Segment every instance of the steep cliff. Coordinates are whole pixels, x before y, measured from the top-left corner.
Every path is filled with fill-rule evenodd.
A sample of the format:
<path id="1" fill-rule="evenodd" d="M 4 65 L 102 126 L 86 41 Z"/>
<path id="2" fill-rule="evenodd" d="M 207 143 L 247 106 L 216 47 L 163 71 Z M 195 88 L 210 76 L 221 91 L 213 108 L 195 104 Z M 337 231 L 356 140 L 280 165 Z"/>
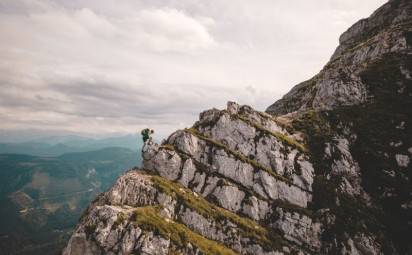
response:
<path id="1" fill-rule="evenodd" d="M 381 7 L 369 18 L 358 22 L 341 36 L 339 46 L 329 62 L 320 73 L 310 80 L 296 86 L 286 95 L 266 110 L 273 115 L 287 117 L 292 122 L 292 126 L 305 134 L 315 171 L 314 192 L 314 206 L 318 208 L 329 208 L 343 212 L 335 212 L 337 223 L 323 231 L 323 243 L 330 241 L 338 242 L 330 246 L 335 250 L 345 250 L 348 243 L 359 231 L 368 232 L 379 246 L 379 250 L 387 254 L 412 254 L 411 236 L 412 232 L 412 167 L 410 161 L 412 150 L 412 45 L 412 1 L 402 0 L 393 0 Z M 343 203 L 342 196 L 349 200 Z M 368 247 L 361 253 L 367 253 Z M 348 161 L 342 165 L 342 160 Z M 358 211 L 358 215 L 351 214 Z"/>
<path id="2" fill-rule="evenodd" d="M 86 211 L 63 253 L 67 255 L 86 254 L 313 254 L 411 254 L 412 216 L 412 194 L 410 157 L 412 153 L 412 134 L 409 126 L 412 119 L 412 36 L 412 1 L 389 1 L 368 19 L 360 21 L 340 37 L 340 45 L 326 67 L 311 80 L 298 85 L 282 99 L 269 107 L 266 113 L 230 102 L 225 110 L 211 109 L 200 114 L 199 120 L 191 128 L 175 131 L 160 145 L 154 144 L 146 145 L 143 150 L 143 168 L 130 170 L 118 179 L 111 189 L 99 196 Z"/>
<path id="3" fill-rule="evenodd" d="M 360 20 L 340 36 L 340 43 L 330 60 L 320 73 L 311 79 L 296 86 L 280 100 L 271 105 L 266 111 L 272 114 L 286 114 L 294 111 L 315 110 L 328 110 L 335 109 L 341 106 L 358 105 L 372 101 L 377 95 L 374 87 L 365 75 L 375 71 L 378 65 L 388 68 L 395 65 L 403 75 L 409 75 L 407 67 L 411 54 L 412 32 L 412 5 L 410 0 L 391 0 L 372 14 L 368 19 Z M 390 76 L 391 70 L 387 70 Z"/>

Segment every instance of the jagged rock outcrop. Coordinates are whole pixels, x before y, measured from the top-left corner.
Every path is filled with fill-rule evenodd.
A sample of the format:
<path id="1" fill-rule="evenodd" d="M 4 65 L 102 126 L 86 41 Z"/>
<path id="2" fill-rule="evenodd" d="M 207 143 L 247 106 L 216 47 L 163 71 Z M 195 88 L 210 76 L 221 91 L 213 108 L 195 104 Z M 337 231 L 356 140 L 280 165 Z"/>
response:
<path id="1" fill-rule="evenodd" d="M 410 206 L 412 199 L 412 167 L 410 163 L 412 142 L 412 75 L 412 2 L 404 0 L 392 0 L 380 8 L 369 18 L 358 22 L 341 36 L 339 46 L 329 62 L 320 73 L 310 80 L 296 86 L 286 95 L 266 110 L 280 119 L 286 119 L 294 129 L 305 134 L 311 161 L 316 171 L 313 186 L 313 207 L 314 211 L 327 209 L 333 222 L 324 225 L 322 240 L 322 253 L 365 254 L 412 254 L 410 239 L 412 232 L 412 211 Z"/>
<path id="2" fill-rule="evenodd" d="M 286 114 L 295 111 L 302 111 L 311 109 L 320 110 L 330 110 L 341 106 L 358 105 L 374 99 L 375 95 L 368 89 L 368 85 L 365 81 L 363 75 L 366 71 L 371 69 L 377 62 L 389 55 L 393 57 L 410 57 L 410 49 L 412 41 L 412 8 L 409 0 L 391 0 L 372 14 L 368 19 L 361 20 L 348 29 L 340 38 L 340 44 L 328 63 L 321 72 L 311 79 L 296 86 L 280 100 L 268 107 L 267 112 L 274 114 Z M 408 70 L 404 63 L 399 63 L 402 70 L 409 76 Z"/>
<path id="3" fill-rule="evenodd" d="M 412 254 L 410 239 L 412 232 L 412 162 L 412 133 L 410 128 L 412 117 L 412 39 L 412 2 L 404 0 L 392 0 L 378 10 L 368 19 L 360 21 L 341 36 L 340 45 L 326 67 L 311 80 L 298 85 L 282 99 L 269 107 L 266 113 L 230 102 L 224 110 L 212 109 L 201 113 L 198 121 L 190 128 L 174 132 L 161 144 L 149 143 L 142 149 L 143 167 L 130 170 L 118 179 L 111 189 L 97 197 L 82 217 L 63 254 L 67 255 L 88 254 L 273 254 Z"/>
<path id="4" fill-rule="evenodd" d="M 88 210 L 65 250 L 65 254 L 96 254 L 102 253 L 127 254 L 133 253 L 152 254 L 166 254 L 172 251 L 187 254 L 226 254 L 280 254 L 294 252 L 316 252 L 320 250 L 321 220 L 307 207 L 312 200 L 312 187 L 314 171 L 305 146 L 296 134 L 292 135 L 268 114 L 256 111 L 248 106 L 241 106 L 230 102 L 226 111 L 214 109 L 201 113 L 199 121 L 190 129 L 176 131 L 162 144 L 146 144 L 142 152 L 144 161 L 142 169 L 134 169 L 129 171 L 119 179 L 111 189 L 98 198 Z M 80 253 L 76 247 L 83 247 Z"/>

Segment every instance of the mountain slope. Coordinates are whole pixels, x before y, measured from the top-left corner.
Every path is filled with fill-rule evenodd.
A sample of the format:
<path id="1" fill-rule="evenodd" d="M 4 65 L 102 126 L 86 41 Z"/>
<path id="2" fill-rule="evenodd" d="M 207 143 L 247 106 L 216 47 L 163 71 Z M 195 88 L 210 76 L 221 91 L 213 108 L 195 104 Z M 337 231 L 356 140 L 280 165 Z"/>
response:
<path id="1" fill-rule="evenodd" d="M 67 240 L 81 213 L 95 196 L 109 187 L 112 183 L 124 170 L 137 164 L 138 160 L 135 152 L 122 148 L 107 148 L 102 150 L 82 153 L 65 154 L 59 157 L 38 157 L 25 155 L 7 154 L 0 154 L 0 254 L 57 254 Z"/>
<path id="2" fill-rule="evenodd" d="M 410 239 L 412 232 L 412 167 L 410 161 L 412 150 L 412 135 L 410 125 L 412 118 L 412 62 L 411 57 L 412 1 L 392 0 L 379 9 L 368 19 L 360 21 L 341 36 L 340 45 L 325 68 L 311 80 L 298 85 L 280 100 L 268 108 L 266 113 L 255 111 L 250 107 L 229 103 L 226 110 L 211 109 L 200 114 L 199 120 L 191 128 L 177 131 L 161 144 L 147 145 L 143 151 L 143 169 L 132 169 L 119 178 L 113 186 L 92 203 L 80 221 L 63 254 L 290 254 L 412 254 Z"/>
<path id="3" fill-rule="evenodd" d="M 376 11 L 370 18 L 359 21 L 346 31 L 340 38 L 340 44 L 328 63 L 321 72 L 311 79 L 296 86 L 280 100 L 268 107 L 267 112 L 274 114 L 284 114 L 299 110 L 326 110 L 334 109 L 340 106 L 357 105 L 373 100 L 375 95 L 368 89 L 367 85 L 363 80 L 362 74 L 373 68 L 378 62 L 391 56 L 399 59 L 388 63 L 400 68 L 404 75 L 409 75 L 405 61 L 410 57 L 412 38 L 412 9 L 410 1 L 404 0 L 391 0 Z M 404 60 L 401 64 L 400 58 Z"/>
<path id="4" fill-rule="evenodd" d="M 412 253 L 410 238 L 412 231 L 412 167 L 409 163 L 412 152 L 412 131 L 411 126 L 412 110 L 412 1 L 390 1 L 378 10 L 368 19 L 359 21 L 340 37 L 341 44 L 323 70 L 311 80 L 295 87 L 286 95 L 267 109 L 269 113 L 289 119 L 295 129 L 306 134 L 316 171 L 317 178 L 323 182 L 315 182 L 315 187 L 335 194 L 322 207 L 336 207 L 335 199 L 340 196 L 349 194 L 357 207 L 364 207 L 365 217 L 354 217 L 351 226 L 366 224 L 366 214 L 376 223 L 369 222 L 370 226 L 362 226 L 363 231 L 371 232 L 376 236 L 382 235 L 379 242 L 384 252 L 390 255 L 396 251 L 403 255 Z M 353 168 L 338 163 L 341 156 L 333 147 L 347 147 L 347 154 L 353 161 Z M 325 238 L 347 240 L 344 236 L 354 229 L 341 229 L 339 234 L 336 229 L 332 229 Z M 333 249 L 346 249 L 342 244 Z M 347 218 L 343 218 L 342 225 L 347 224 Z"/>
<path id="5" fill-rule="evenodd" d="M 272 254 L 280 250 L 299 251 L 318 251 L 320 247 L 320 219 L 313 217 L 313 212 L 307 207 L 312 200 L 313 167 L 309 161 L 305 145 L 296 137 L 292 135 L 267 114 L 255 111 L 249 107 L 230 103 L 227 110 L 221 111 L 214 109 L 202 113 L 199 121 L 192 128 L 175 132 L 161 145 L 154 144 L 146 147 L 143 152 L 143 166 L 145 171 L 136 169 L 130 171 L 120 178 L 110 190 L 96 200 L 89 209 L 65 250 L 65 254 L 98 254 L 101 250 L 124 254 L 132 252 L 156 254 L 157 250 L 164 246 L 164 252 L 172 250 L 183 253 L 228 254 L 243 253 Z"/>

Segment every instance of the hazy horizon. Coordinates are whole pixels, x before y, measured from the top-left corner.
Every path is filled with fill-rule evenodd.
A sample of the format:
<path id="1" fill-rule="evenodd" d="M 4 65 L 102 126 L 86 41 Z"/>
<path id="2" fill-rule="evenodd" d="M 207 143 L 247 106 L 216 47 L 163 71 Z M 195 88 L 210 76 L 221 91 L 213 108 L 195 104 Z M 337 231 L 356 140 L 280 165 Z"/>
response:
<path id="1" fill-rule="evenodd" d="M 44 130 L 32 129 L 10 130 L 0 130 L 0 143 L 19 143 L 36 142 L 49 143 L 46 140 L 42 141 L 42 139 L 49 138 L 67 138 L 68 140 L 72 140 L 78 138 L 90 139 L 95 140 L 99 140 L 111 138 L 119 138 L 127 136 L 140 136 L 140 131 L 132 132 L 125 132 L 97 133 L 75 132 L 60 130 Z M 165 137 L 160 137 L 156 135 L 155 139 L 162 139 Z"/>
<path id="2" fill-rule="evenodd" d="M 191 125 L 197 118 L 200 111 L 214 107 L 223 108 L 228 100 L 232 100 L 263 110 L 291 89 L 296 84 L 312 77 L 324 66 L 337 46 L 339 35 L 360 19 L 367 17 L 386 1 L 381 0 L 351 1 L 326 0 L 308 1 L 299 0 L 291 1 L 219 1 L 157 0 L 153 1 L 75 0 L 2 0 L 0 4 L 0 30 L 2 37 L 0 44 L 0 80 L 2 88 L 0 92 L 0 132 L 26 130 L 37 132 L 52 132 L 104 135 L 134 133 L 145 127 L 154 128 L 158 137 L 163 137 L 174 130 Z"/>

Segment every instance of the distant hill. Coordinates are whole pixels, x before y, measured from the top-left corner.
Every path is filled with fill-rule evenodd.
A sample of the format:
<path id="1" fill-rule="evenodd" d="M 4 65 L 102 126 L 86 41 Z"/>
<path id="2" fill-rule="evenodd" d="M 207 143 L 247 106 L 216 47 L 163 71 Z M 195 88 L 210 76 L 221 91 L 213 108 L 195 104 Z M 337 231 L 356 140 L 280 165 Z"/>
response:
<path id="1" fill-rule="evenodd" d="M 140 135 L 130 134 L 128 135 L 97 139 L 78 136 L 74 135 L 42 137 L 23 142 L 16 143 L 6 142 L 0 143 L 0 154 L 8 153 L 32 155 L 37 156 L 58 156 L 66 153 L 79 152 L 84 152 L 98 150 L 109 147 L 120 147 L 129 149 L 135 151 L 140 150 L 142 143 Z"/>
<path id="2" fill-rule="evenodd" d="M 94 151 L 70 153 L 55 157 L 34 156 L 21 154 L 0 154 L 0 254 L 58 254 L 68 235 L 75 225 L 79 217 L 88 204 L 92 200 L 100 193 L 106 190 L 113 181 L 125 170 L 140 164 L 140 153 L 126 148 L 112 147 Z"/>

